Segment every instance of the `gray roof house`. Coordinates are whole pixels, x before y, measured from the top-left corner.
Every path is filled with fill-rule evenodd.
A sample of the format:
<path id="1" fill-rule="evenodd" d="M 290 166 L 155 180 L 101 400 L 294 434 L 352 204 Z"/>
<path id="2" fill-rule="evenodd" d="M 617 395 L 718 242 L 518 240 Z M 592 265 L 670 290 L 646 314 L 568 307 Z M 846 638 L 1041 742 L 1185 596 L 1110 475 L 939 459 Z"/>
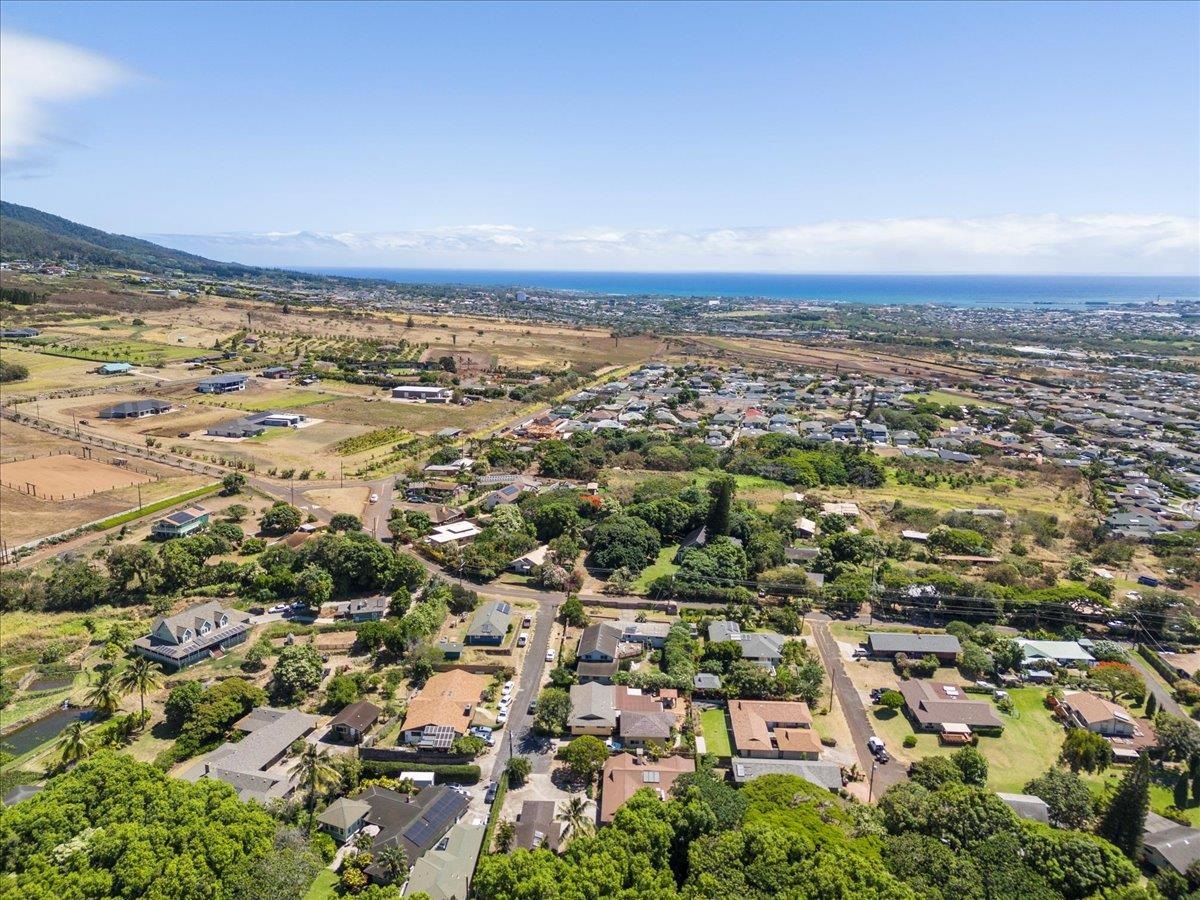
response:
<path id="1" fill-rule="evenodd" d="M 616 707 L 615 688 L 611 685 L 590 682 L 582 684 L 572 685 L 569 691 L 571 704 L 571 713 L 568 719 L 568 729 L 572 735 L 590 734 L 610 736 L 616 727 L 618 716 Z"/>
<path id="2" fill-rule="evenodd" d="M 248 735 L 236 744 L 228 742 L 202 758 L 202 766 L 195 766 L 188 772 L 194 776 L 215 778 L 233 786 L 241 800 L 255 799 L 263 802 L 288 796 L 296 786 L 291 773 L 280 764 L 294 742 L 307 736 L 317 726 L 317 717 L 296 710 L 261 707 L 254 710 L 234 725 Z"/>
<path id="3" fill-rule="evenodd" d="M 922 634 L 890 632 L 868 634 L 868 648 L 873 657 L 890 658 L 902 653 L 910 658 L 919 658 L 931 654 L 943 661 L 953 661 L 962 649 L 957 637 L 946 634 Z"/>
<path id="4" fill-rule="evenodd" d="M 1200 859 L 1200 829 L 1181 825 L 1153 812 L 1148 812 L 1143 837 L 1142 855 L 1146 863 L 1157 870 L 1169 868 L 1185 876 L 1192 864 Z"/>
<path id="5" fill-rule="evenodd" d="M 467 631 L 465 641 L 469 644 L 489 644 L 496 645 L 501 644 L 511 624 L 511 605 L 503 601 L 487 601 L 476 610 Z"/>
<path id="6" fill-rule="evenodd" d="M 190 608 L 173 616 L 159 618 L 155 623 L 150 634 L 136 639 L 132 644 L 135 652 L 169 668 L 180 669 L 200 661 L 215 652 L 243 642 L 248 636 L 250 615 L 239 611 L 224 608 L 215 602 L 208 602 Z"/>
<path id="7" fill-rule="evenodd" d="M 1047 803 L 1035 795 L 998 792 L 997 796 L 1021 818 L 1046 824 L 1050 824 L 1049 808 Z"/>
<path id="8" fill-rule="evenodd" d="M 622 638 L 622 629 L 608 623 L 596 623 L 585 628 L 580 638 L 577 651 L 577 659 L 582 662 L 607 662 L 615 660 L 617 656 L 618 646 Z"/>
<path id="9" fill-rule="evenodd" d="M 445 785 L 425 788 L 412 797 L 372 785 L 357 798 L 371 806 L 366 821 L 380 829 L 373 843 L 373 852 L 378 860 L 382 850 L 398 845 L 404 849 L 410 864 L 414 864 L 437 845 L 467 809 L 470 800 Z M 376 862 L 364 871 L 373 880 L 382 880 L 388 876 L 382 863 Z"/>

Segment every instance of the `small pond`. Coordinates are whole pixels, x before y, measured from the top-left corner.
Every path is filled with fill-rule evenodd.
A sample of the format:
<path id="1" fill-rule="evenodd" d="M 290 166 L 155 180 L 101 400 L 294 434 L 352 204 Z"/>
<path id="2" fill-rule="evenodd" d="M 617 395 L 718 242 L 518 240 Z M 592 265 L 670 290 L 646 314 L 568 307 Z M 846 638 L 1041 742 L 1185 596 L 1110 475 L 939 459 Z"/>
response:
<path id="1" fill-rule="evenodd" d="M 4 749 L 18 757 L 55 738 L 73 722 L 79 719 L 89 720 L 95 711 L 87 708 L 72 708 L 67 709 L 57 708 L 52 712 L 13 731 L 0 737 L 0 743 Z"/>

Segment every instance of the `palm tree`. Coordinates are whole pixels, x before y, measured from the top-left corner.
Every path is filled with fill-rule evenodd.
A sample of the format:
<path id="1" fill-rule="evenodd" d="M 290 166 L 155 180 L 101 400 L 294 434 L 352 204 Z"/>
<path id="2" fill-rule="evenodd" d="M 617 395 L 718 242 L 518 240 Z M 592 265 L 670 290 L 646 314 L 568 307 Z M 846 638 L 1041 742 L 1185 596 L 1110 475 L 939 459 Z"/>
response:
<path id="1" fill-rule="evenodd" d="M 569 799 L 556 819 L 565 823 L 571 833 L 577 835 L 586 833 L 591 829 L 592 819 L 589 813 L 590 802 L 585 798 L 576 796 Z"/>
<path id="2" fill-rule="evenodd" d="M 84 723 L 78 719 L 65 729 L 59 739 L 56 746 L 61 755 L 61 760 L 64 765 L 76 762 L 87 757 L 92 751 L 92 746 L 84 732 Z"/>
<path id="3" fill-rule="evenodd" d="M 105 714 L 110 715 L 119 708 L 120 700 L 120 695 L 117 683 L 117 670 L 113 667 L 96 670 L 96 679 L 86 696 L 88 702 Z"/>
<path id="4" fill-rule="evenodd" d="M 125 691 L 135 691 L 139 693 L 141 716 L 145 718 L 145 696 L 147 692 L 155 689 L 161 684 L 160 669 L 148 658 L 139 655 L 134 658 L 129 666 L 121 672 L 118 681 L 119 687 Z"/>
<path id="5" fill-rule="evenodd" d="M 307 744 L 299 756 L 296 772 L 299 783 L 306 786 L 308 790 L 308 804 L 311 818 L 314 812 L 316 794 L 340 782 L 340 776 L 331 763 L 331 757 L 328 750 L 321 750 L 316 744 Z"/>
<path id="6" fill-rule="evenodd" d="M 405 849 L 397 844 L 384 849 L 378 854 L 377 859 L 387 873 L 389 881 L 394 881 L 409 869 L 409 861 Z"/>

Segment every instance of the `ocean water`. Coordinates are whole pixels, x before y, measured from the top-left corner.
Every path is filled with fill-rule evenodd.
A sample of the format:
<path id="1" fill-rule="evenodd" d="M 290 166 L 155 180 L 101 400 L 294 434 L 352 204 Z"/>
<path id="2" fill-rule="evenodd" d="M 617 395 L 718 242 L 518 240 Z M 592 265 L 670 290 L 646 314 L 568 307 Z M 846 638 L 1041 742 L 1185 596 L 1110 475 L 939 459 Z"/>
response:
<path id="1" fill-rule="evenodd" d="M 544 289 L 624 296 L 637 295 L 688 297 L 736 297 L 874 304 L 935 304 L 960 307 L 1027 308 L 1087 308 L 1167 300 L 1200 300 L 1200 277 L 935 275 L 793 275 L 742 273 L 689 273 L 377 268 L 299 268 L 312 273 L 386 280 L 411 284 L 445 284 L 529 290 Z"/>

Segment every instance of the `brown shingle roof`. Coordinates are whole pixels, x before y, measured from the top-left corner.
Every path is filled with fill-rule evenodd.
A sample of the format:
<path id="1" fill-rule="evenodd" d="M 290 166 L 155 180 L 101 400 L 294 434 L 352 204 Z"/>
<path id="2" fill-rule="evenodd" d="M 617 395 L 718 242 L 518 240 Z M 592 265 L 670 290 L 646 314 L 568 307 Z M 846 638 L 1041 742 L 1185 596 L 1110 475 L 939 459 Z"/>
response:
<path id="1" fill-rule="evenodd" d="M 740 754 L 786 748 L 772 744 L 772 730 L 778 739 L 780 730 L 791 728 L 795 730 L 808 730 L 812 720 L 811 712 L 806 704 L 798 702 L 776 701 L 732 700 L 729 704 L 729 715 L 732 728 L 734 746 Z M 799 738 L 787 738 L 795 743 Z M 819 740 L 815 746 L 819 753 Z M 777 729 L 771 725 L 782 726 Z"/>
<path id="2" fill-rule="evenodd" d="M 678 775 L 695 772 L 695 765 L 693 760 L 677 756 L 667 757 L 656 762 L 624 753 L 609 758 L 605 763 L 601 779 L 602 789 L 600 812 L 600 823 L 610 822 L 618 809 L 639 789 L 652 788 L 661 799 L 666 799 Z"/>
<path id="3" fill-rule="evenodd" d="M 403 727 L 403 731 L 413 731 L 431 724 L 450 726 L 459 734 L 465 733 L 470 723 L 474 710 L 490 680 L 486 676 L 473 674 L 459 668 L 433 675 L 417 696 L 410 701 Z"/>

